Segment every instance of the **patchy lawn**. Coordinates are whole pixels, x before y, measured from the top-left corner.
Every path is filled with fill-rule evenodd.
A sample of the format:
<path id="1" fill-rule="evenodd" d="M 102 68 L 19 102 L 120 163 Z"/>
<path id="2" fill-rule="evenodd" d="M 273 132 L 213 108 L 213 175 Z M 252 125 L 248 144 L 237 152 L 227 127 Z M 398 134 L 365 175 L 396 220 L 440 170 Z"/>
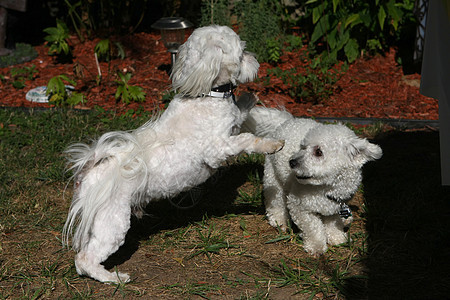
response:
<path id="1" fill-rule="evenodd" d="M 364 183 L 350 204 L 355 219 L 349 231 L 352 240 L 343 245 L 332 247 L 320 258 L 313 258 L 304 251 L 295 229 L 289 234 L 280 233 L 266 223 L 261 196 L 262 155 L 243 156 L 229 161 L 201 190 L 201 199 L 195 207 L 183 210 L 175 208 L 167 201 L 151 203 L 143 220 L 133 219 L 125 245 L 105 263 L 106 267 L 130 273 L 133 282 L 120 285 L 107 285 L 77 275 L 73 262 L 74 253 L 61 247 L 61 232 L 71 200 L 72 186 L 67 184 L 70 174 L 64 174 L 63 150 L 70 142 L 85 141 L 109 130 L 134 128 L 146 120 L 147 115 L 134 118 L 119 116 L 99 110 L 86 113 L 67 111 L 23 112 L 19 110 L 0 110 L 0 297 L 8 299 L 102 298 L 185 299 L 360 299 L 368 298 L 439 299 L 447 297 L 450 286 L 448 263 L 450 259 L 450 190 L 440 186 L 438 132 L 431 130 L 396 130 L 383 126 L 356 129 L 358 134 L 368 136 L 381 146 L 384 152 L 383 158 L 364 167 Z"/>

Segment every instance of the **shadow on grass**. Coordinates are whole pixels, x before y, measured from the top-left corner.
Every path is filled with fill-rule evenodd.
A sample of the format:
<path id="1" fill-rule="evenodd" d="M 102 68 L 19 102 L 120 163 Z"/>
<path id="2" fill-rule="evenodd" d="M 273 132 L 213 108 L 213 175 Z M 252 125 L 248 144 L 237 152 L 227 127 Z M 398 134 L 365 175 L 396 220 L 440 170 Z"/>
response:
<path id="1" fill-rule="evenodd" d="M 367 288 L 364 294 L 352 295 L 352 286 L 361 287 L 361 282 L 348 281 L 346 289 L 348 298 L 391 299 L 442 299 L 450 297 L 450 188 L 440 186 L 439 143 L 439 133 L 430 131 L 410 132 L 397 131 L 377 137 L 376 142 L 383 148 L 384 157 L 375 163 L 368 164 L 364 171 L 364 192 L 367 210 L 368 253 L 366 259 L 366 267 L 368 274 Z M 361 292 L 361 289 L 354 288 L 354 292 Z"/>
<path id="2" fill-rule="evenodd" d="M 260 202 L 256 203 L 244 203 L 236 205 L 235 201 L 238 196 L 238 188 L 248 181 L 248 174 L 257 172 L 262 179 L 263 168 L 260 163 L 246 163 L 220 168 L 213 177 L 200 187 L 202 191 L 199 199 L 196 205 L 191 208 L 185 209 L 180 209 L 175 207 L 167 200 L 152 202 L 145 209 L 146 215 L 140 219 L 132 217 L 131 227 L 127 234 L 125 243 L 119 250 L 102 263 L 108 270 L 127 261 L 137 251 L 140 241 L 146 240 L 152 235 L 162 230 L 169 230 L 184 227 L 191 223 L 202 221 L 205 216 L 223 216 L 229 214 L 249 214 L 253 213 L 264 214 L 264 207 Z"/>
<path id="3" fill-rule="evenodd" d="M 367 253 L 362 256 L 368 277 L 351 277 L 338 289 L 349 299 L 447 299 L 450 288 L 450 188 L 440 186 L 439 145 L 438 133 L 431 131 L 418 131 L 412 132 L 392 131 L 378 136 L 374 141 L 383 148 L 384 156 L 378 161 L 367 164 L 364 169 L 364 186 L 365 208 L 358 208 L 365 210 L 366 228 L 368 235 Z M 262 176 L 262 165 L 257 163 L 232 166 L 223 170 L 216 183 L 207 185 L 207 191 L 199 205 L 189 210 L 178 210 L 166 201 L 152 203 L 147 209 L 149 215 L 139 220 L 134 218 L 125 245 L 104 263 L 108 269 L 129 259 L 138 248 L 140 242 L 161 230 L 180 228 L 201 220 L 205 214 L 209 216 L 223 216 L 227 214 L 253 213 L 264 214 L 263 204 L 236 205 L 235 201 L 238 196 L 238 188 L 248 181 L 248 172 L 257 172 Z"/>

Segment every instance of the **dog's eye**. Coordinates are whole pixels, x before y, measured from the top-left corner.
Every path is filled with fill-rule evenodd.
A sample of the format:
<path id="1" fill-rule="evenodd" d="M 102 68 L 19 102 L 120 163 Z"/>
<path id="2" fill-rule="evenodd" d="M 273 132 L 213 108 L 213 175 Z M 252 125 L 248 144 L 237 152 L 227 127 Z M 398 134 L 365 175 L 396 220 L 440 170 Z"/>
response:
<path id="1" fill-rule="evenodd" d="M 306 150 L 307 149 L 306 145 L 300 145 L 300 150 Z"/>
<path id="2" fill-rule="evenodd" d="M 319 149 L 321 148 L 317 146 L 315 147 L 314 148 L 314 156 L 318 157 L 322 157 L 323 155 L 323 153 L 321 149 Z"/>

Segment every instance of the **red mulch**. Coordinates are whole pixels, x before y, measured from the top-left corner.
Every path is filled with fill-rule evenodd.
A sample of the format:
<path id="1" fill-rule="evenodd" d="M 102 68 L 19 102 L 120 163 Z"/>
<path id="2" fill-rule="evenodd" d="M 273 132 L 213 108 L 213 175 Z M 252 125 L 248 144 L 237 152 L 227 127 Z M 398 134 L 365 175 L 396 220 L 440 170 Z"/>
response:
<path id="1" fill-rule="evenodd" d="M 170 63 L 170 57 L 163 45 L 158 34 L 139 33 L 119 38 L 127 53 L 126 59 L 115 59 L 109 63 L 101 61 L 102 84 L 96 85 L 96 79 L 98 74 L 93 50 L 99 39 L 92 40 L 80 43 L 75 36 L 71 40 L 74 56 L 73 63 L 60 64 L 55 58 L 48 55 L 48 48 L 43 45 L 36 47 L 39 56 L 30 62 L 5 68 L 0 68 L 0 73 L 6 78 L 0 82 L 0 106 L 13 107 L 49 107 L 48 104 L 31 103 L 24 98 L 29 89 L 47 84 L 50 79 L 57 75 L 64 74 L 77 80 L 76 90 L 86 96 L 87 101 L 82 108 L 91 108 L 97 105 L 107 109 L 122 111 L 141 107 L 148 111 L 163 106 L 162 95 L 171 86 L 167 70 Z M 391 50 L 383 56 L 379 55 L 367 58 L 361 58 L 349 66 L 348 71 L 340 77 L 333 87 L 333 96 L 317 103 L 295 100 L 288 95 L 287 87 L 279 78 L 272 78 L 269 84 L 262 78 L 267 75 L 267 69 L 274 67 L 266 63 L 261 64 L 259 75 L 260 80 L 240 87 L 238 91 L 249 90 L 256 92 L 263 103 L 270 107 L 284 106 L 296 116 L 385 118 L 402 119 L 423 119 L 434 120 L 438 119 L 438 107 L 437 100 L 419 95 L 420 74 L 404 75 L 401 68 L 395 61 L 395 51 Z M 115 100 L 117 70 L 134 73 L 128 84 L 142 86 L 146 93 L 146 102 L 140 103 L 124 104 Z M 16 89 L 11 85 L 10 68 L 35 65 L 38 72 L 33 80 L 25 81 L 25 89 Z M 283 70 L 295 68 L 301 70 L 304 64 L 300 58 L 300 50 L 283 55 L 278 67 Z"/>

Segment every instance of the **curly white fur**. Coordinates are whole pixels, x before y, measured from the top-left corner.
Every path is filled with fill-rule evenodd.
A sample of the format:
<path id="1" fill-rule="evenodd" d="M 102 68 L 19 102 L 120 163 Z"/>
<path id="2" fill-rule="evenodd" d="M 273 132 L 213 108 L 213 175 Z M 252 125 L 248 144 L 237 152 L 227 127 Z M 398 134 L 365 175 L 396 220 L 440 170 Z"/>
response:
<path id="1" fill-rule="evenodd" d="M 69 147 L 66 152 L 69 156 L 69 162 L 74 173 L 75 189 L 73 200 L 63 232 L 63 240 L 67 245 L 73 230 L 72 246 L 77 253 L 74 260 L 79 275 L 86 275 L 103 282 L 124 282 L 129 280 L 128 274 L 108 272 L 101 264 L 124 243 L 125 236 L 130 226 L 131 213 L 138 210 L 150 201 L 173 197 L 206 181 L 216 169 L 229 157 L 244 152 L 273 153 L 282 148 L 284 142 L 276 139 L 259 138 L 249 133 L 237 134 L 242 123 L 257 99 L 252 95 L 244 95 L 236 104 L 232 98 L 216 98 L 205 96 L 214 87 L 231 82 L 235 84 L 248 81 L 256 76 L 259 65 L 255 58 L 244 51 L 244 44 L 229 27 L 210 26 L 195 30 L 180 50 L 172 73 L 173 87 L 179 92 L 162 115 L 132 132 L 108 132 L 90 145 L 76 144 Z"/>
<path id="2" fill-rule="evenodd" d="M 263 179 L 266 213 L 270 225 L 287 230 L 290 218 L 301 231 L 305 250 L 314 255 L 323 254 L 327 249 L 327 244 L 334 245 L 346 242 L 348 238 L 344 230 L 344 224 L 339 212 L 341 206 L 339 202 L 344 203 L 352 197 L 357 190 L 362 180 L 361 169 L 366 162 L 382 157 L 382 151 L 380 147 L 356 136 L 354 132 L 342 124 L 332 125 L 325 125 L 309 119 L 295 118 L 287 112 L 279 110 L 260 107 L 256 107 L 251 110 L 248 118 L 242 127 L 260 136 L 286 140 L 282 150 L 274 154 L 266 155 L 266 159 Z"/>

